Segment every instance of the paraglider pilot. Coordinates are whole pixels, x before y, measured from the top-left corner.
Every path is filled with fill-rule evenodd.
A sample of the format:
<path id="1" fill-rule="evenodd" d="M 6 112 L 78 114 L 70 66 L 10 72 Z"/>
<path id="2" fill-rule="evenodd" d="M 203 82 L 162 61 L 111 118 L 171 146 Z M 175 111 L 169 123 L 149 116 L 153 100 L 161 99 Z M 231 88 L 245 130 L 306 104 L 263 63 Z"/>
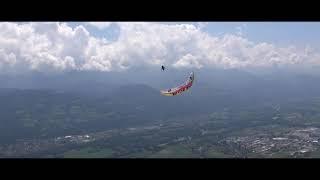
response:
<path id="1" fill-rule="evenodd" d="M 161 69 L 162 67 L 162 71 L 166 70 L 164 69 L 166 68 L 162 65 Z"/>

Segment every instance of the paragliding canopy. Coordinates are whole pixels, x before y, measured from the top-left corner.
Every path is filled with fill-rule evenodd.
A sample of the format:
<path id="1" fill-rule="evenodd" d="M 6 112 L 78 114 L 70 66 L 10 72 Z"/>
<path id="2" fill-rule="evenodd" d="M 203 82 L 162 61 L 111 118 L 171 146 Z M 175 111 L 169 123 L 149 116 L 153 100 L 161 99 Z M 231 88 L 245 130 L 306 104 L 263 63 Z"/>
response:
<path id="1" fill-rule="evenodd" d="M 180 94 L 185 91 L 189 89 L 193 84 L 194 78 L 194 72 L 191 72 L 189 78 L 188 76 L 188 80 L 183 84 L 179 86 L 165 90 L 162 90 L 160 91 L 162 95 L 169 96 L 174 96 Z"/>

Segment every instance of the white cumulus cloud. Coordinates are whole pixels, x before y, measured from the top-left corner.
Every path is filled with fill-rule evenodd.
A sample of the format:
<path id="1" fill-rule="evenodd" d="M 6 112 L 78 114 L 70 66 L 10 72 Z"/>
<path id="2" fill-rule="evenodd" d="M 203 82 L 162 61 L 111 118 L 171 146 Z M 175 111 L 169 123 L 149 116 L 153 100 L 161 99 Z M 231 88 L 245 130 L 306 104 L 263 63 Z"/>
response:
<path id="1" fill-rule="evenodd" d="M 95 27 L 102 30 L 103 29 L 107 28 L 113 23 L 111 22 L 88 22 L 87 24 Z"/>
<path id="2" fill-rule="evenodd" d="M 264 67 L 295 65 L 300 66 L 308 66 L 319 65 L 319 53 L 309 46 L 304 49 L 292 46 L 284 47 L 279 47 L 273 44 L 263 42 L 259 43 L 255 43 L 244 37 L 236 34 L 227 34 L 221 37 L 216 37 L 202 30 L 205 24 L 198 25 L 188 24 L 169 24 L 145 22 L 126 22 L 114 23 L 119 26 L 120 32 L 119 36 L 116 41 L 109 42 L 104 39 L 96 37 L 92 34 L 82 25 L 73 28 L 66 23 L 45 22 L 29 23 L 19 23 L 2 22 L 0 25 L 0 70 L 13 71 L 27 71 L 34 70 L 46 72 L 54 71 L 75 70 L 119 71 L 137 67 L 156 67 L 162 64 L 176 68 L 192 68 L 215 67 L 231 68 Z M 92 22 L 89 24 L 102 28 L 108 27 L 111 23 L 107 22 Z"/>

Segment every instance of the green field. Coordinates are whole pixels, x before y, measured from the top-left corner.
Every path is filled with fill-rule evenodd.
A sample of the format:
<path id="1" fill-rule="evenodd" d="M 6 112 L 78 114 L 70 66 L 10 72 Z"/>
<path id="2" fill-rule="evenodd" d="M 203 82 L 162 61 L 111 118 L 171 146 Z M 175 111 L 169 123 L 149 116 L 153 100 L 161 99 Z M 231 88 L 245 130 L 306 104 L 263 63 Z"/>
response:
<path id="1" fill-rule="evenodd" d="M 193 152 L 192 154 L 191 148 L 190 148 L 185 145 L 171 145 L 162 150 L 155 153 L 152 155 L 148 157 L 153 158 L 192 158 L 197 157 Z"/>
<path id="2" fill-rule="evenodd" d="M 79 150 L 72 150 L 68 151 L 63 154 L 64 158 L 107 158 L 112 157 L 113 153 L 114 152 L 110 149 L 105 148 L 103 149 L 97 149 L 89 147 L 88 148 L 84 148 Z"/>
<path id="3" fill-rule="evenodd" d="M 208 151 L 205 155 L 206 158 L 232 158 L 232 156 L 230 155 L 228 155 L 220 151 L 219 151 L 212 149 Z"/>

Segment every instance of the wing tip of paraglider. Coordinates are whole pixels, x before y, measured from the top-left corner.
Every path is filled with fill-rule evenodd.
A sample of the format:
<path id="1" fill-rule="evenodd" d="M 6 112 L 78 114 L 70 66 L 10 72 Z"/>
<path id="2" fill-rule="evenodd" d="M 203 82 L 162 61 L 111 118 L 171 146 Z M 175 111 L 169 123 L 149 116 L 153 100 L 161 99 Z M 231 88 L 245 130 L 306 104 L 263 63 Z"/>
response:
<path id="1" fill-rule="evenodd" d="M 163 90 L 159 92 L 161 93 L 160 94 L 164 95 L 165 96 L 174 96 L 174 92 L 170 92 Z"/>

